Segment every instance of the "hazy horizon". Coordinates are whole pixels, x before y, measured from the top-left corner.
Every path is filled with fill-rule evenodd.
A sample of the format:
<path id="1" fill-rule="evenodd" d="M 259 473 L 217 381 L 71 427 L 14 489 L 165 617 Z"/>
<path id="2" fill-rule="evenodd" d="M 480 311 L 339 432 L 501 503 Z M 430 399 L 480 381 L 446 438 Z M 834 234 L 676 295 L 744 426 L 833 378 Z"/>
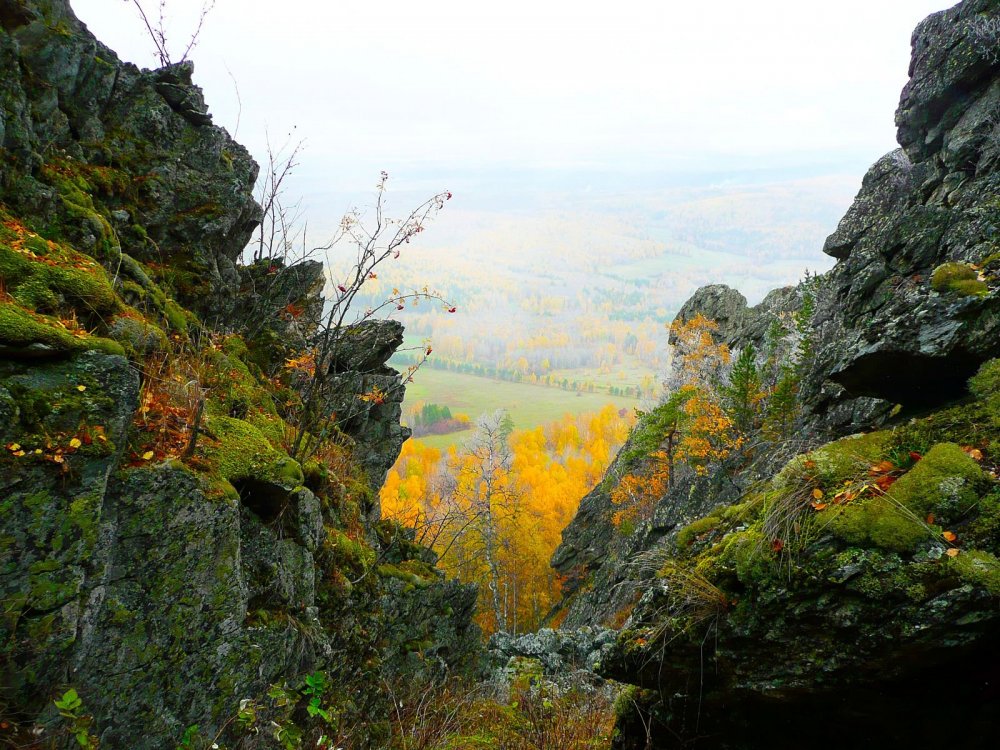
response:
<path id="1" fill-rule="evenodd" d="M 459 258 L 534 285 L 551 256 L 564 258 L 557 287 L 565 292 L 578 267 L 593 267 L 615 279 L 659 285 L 656 310 L 674 311 L 698 284 L 724 280 L 756 302 L 769 290 L 832 265 L 820 248 L 849 204 L 867 167 L 895 145 L 894 111 L 907 74 L 910 32 L 925 15 L 942 7 L 940 0 L 891 0 L 877 4 L 853 0 L 815 9 L 785 0 L 693 7 L 626 1 L 612 8 L 599 3 L 515 2 L 496 8 L 445 0 L 426 7 L 396 1 L 334 5 L 316 0 L 286 0 L 278 13 L 270 2 L 218 0 L 191 55 L 213 117 L 263 162 L 267 144 L 305 143 L 286 199 L 301 201 L 302 219 L 316 244 L 331 234 L 346 210 L 371 204 L 379 170 L 389 171 L 389 213 L 401 214 L 435 192 L 452 190 L 454 198 L 412 250 L 411 262 L 385 274 L 391 285 L 427 284 L 460 299 L 469 295 L 448 260 Z M 73 0 L 76 15 L 124 59 L 155 68 L 152 44 L 130 0 Z M 178 58 L 197 22 L 200 0 L 168 2 L 168 44 Z M 601 267 L 615 257 L 628 269 Z M 642 258 L 628 255 L 632 245 L 643 246 Z M 546 323 L 534 318 L 520 322 L 527 327 Z"/>

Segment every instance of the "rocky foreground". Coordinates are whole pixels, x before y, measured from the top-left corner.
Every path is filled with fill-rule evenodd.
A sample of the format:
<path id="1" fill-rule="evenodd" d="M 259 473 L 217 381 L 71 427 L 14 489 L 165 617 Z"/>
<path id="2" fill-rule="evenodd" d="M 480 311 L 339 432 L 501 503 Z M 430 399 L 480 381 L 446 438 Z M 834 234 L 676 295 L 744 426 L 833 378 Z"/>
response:
<path id="1" fill-rule="evenodd" d="M 651 499 L 651 516 L 632 531 L 616 525 L 613 497 L 621 477 L 646 470 L 668 441 L 663 407 L 644 418 L 601 485 L 585 498 L 552 563 L 571 582 L 559 617 L 566 628 L 610 624 L 621 628 L 616 643 L 600 661 L 599 673 L 636 687 L 624 702 L 616 748 L 932 747 L 986 748 L 995 744 L 1000 678 L 1000 494 L 995 467 L 1000 461 L 1000 271 L 1000 2 L 968 0 L 923 21 L 913 34 L 911 72 L 896 115 L 900 147 L 873 164 L 852 206 L 822 249 L 838 261 L 830 272 L 773 293 L 752 309 L 737 291 L 719 285 L 700 289 L 678 314 L 679 325 L 702 316 L 717 323 L 713 339 L 735 353 L 750 346 L 763 357 L 770 331 L 798 321 L 796 384 L 799 411 L 792 431 L 695 467 L 676 464 L 669 490 Z M 690 365 L 680 356 L 674 373 Z"/>
<path id="2" fill-rule="evenodd" d="M 309 741 L 350 726 L 356 739 L 377 747 L 389 734 L 390 707 L 385 685 L 468 666 L 479 650 L 479 631 L 471 622 L 476 590 L 444 579 L 431 552 L 412 543 L 409 532 L 379 518 L 377 490 L 408 434 L 398 423 L 404 386 L 385 362 L 402 339 L 401 325 L 369 322 L 342 333 L 326 366 L 321 403 L 339 429 L 311 455 L 293 454 L 301 383 L 285 365 L 303 356 L 322 307 L 323 270 L 316 262 L 287 266 L 279 256 L 244 266 L 239 257 L 263 215 L 252 194 L 258 168 L 245 149 L 213 122 L 187 62 L 150 72 L 121 61 L 76 19 L 66 0 L 0 0 L 0 744 L 69 747 L 92 741 L 109 748 L 208 747 L 213 740 L 247 747 Z M 318 696 L 324 714 L 305 709 Z"/>

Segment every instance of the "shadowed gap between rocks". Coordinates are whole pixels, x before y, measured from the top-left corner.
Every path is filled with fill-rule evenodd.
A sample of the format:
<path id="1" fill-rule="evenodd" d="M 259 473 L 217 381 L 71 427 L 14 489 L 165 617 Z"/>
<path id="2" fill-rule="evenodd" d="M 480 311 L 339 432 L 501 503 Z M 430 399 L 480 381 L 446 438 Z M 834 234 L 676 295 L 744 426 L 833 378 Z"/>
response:
<path id="1" fill-rule="evenodd" d="M 967 382 L 983 362 L 983 358 L 958 350 L 945 357 L 935 357 L 899 351 L 874 352 L 854 360 L 850 366 L 829 376 L 831 380 L 844 387 L 852 397 L 873 397 L 902 405 L 909 411 L 945 406 L 967 396 Z"/>
<path id="2" fill-rule="evenodd" d="M 271 525 L 278 521 L 289 506 L 289 494 L 287 490 L 274 484 L 251 479 L 233 482 L 234 486 L 239 494 L 241 503 L 265 525 Z"/>

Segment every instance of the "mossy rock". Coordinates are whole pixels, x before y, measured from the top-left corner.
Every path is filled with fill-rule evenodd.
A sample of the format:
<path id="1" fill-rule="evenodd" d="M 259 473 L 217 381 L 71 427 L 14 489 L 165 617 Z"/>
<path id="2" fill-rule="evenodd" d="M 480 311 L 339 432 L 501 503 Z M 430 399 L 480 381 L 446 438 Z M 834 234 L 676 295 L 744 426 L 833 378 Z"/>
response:
<path id="1" fill-rule="evenodd" d="M 210 414 L 233 416 L 252 422 L 260 431 L 264 433 L 275 447 L 280 446 L 284 437 L 284 426 L 278 415 L 270 392 L 263 386 L 247 364 L 235 354 L 242 349 L 235 343 L 224 344 L 222 350 L 208 350 L 204 352 L 205 375 L 204 385 L 208 388 L 206 407 Z"/>
<path id="2" fill-rule="evenodd" d="M 377 560 L 377 554 L 366 542 L 352 538 L 339 529 L 327 528 L 327 537 L 323 544 L 323 549 L 330 558 L 335 567 L 348 569 L 359 573 L 367 571 Z"/>
<path id="3" fill-rule="evenodd" d="M 987 416 L 991 424 L 996 427 L 1000 427 L 1000 359 L 993 359 L 983 364 L 974 377 L 969 380 L 969 388 L 978 398 L 983 405 Z"/>
<path id="4" fill-rule="evenodd" d="M 37 314 L 14 303 L 0 301 L 0 350 L 5 349 L 27 355 L 40 355 L 47 351 L 62 352 L 96 350 L 111 354 L 125 355 L 125 349 L 118 343 L 112 340 L 87 334 L 76 336 L 72 334 L 54 317 Z"/>
<path id="5" fill-rule="evenodd" d="M 940 443 L 933 448 L 890 488 L 889 494 L 894 500 L 921 519 L 932 513 L 941 520 L 954 521 L 975 507 L 982 491 L 988 483 L 988 478 L 975 461 L 955 443 Z"/>
<path id="6" fill-rule="evenodd" d="M 285 454 L 275 449 L 263 434 L 257 428 L 245 421 L 223 416 L 208 417 L 206 426 L 209 437 L 202 451 L 211 473 L 231 483 L 249 480 L 254 480 L 274 483 L 291 489 L 302 484 L 304 479 L 300 465 Z"/>
<path id="7" fill-rule="evenodd" d="M 118 310 L 120 304 L 103 267 L 87 255 L 82 254 L 63 244 L 44 239 L 14 220 L 6 220 L 0 229 L 0 275 L 4 280 L 7 292 L 19 303 L 33 310 L 50 311 L 71 307 L 83 315 L 93 312 L 101 314 Z"/>
<path id="8" fill-rule="evenodd" d="M 850 545 L 863 547 L 872 546 L 901 553 L 912 552 L 919 543 L 938 537 L 934 527 L 930 527 L 906 510 L 884 496 L 829 510 L 824 526 L 838 538 Z"/>
<path id="9" fill-rule="evenodd" d="M 931 283 L 933 289 L 941 293 L 948 293 L 958 296 L 966 297 L 971 296 L 984 296 L 990 292 L 984 281 L 979 280 L 977 270 L 967 263 L 950 262 L 938 266 L 932 274 Z"/>
<path id="10" fill-rule="evenodd" d="M 995 596 L 1000 597 L 1000 559 L 988 552 L 977 550 L 961 551 L 954 557 L 949 559 L 949 564 L 952 570 L 963 580 L 969 583 L 983 587 Z"/>
<path id="11" fill-rule="evenodd" d="M 848 544 L 858 546 L 873 546 L 902 553 L 911 552 L 922 542 L 940 537 L 941 527 L 926 520 L 932 516 L 937 523 L 953 523 L 975 509 L 981 493 L 988 484 L 988 479 L 974 460 L 955 444 L 941 443 L 933 447 L 914 467 L 891 486 L 886 495 L 827 510 L 825 525 L 833 534 Z"/>
<path id="12" fill-rule="evenodd" d="M 136 313 L 135 315 L 120 315 L 109 325 L 108 336 L 122 345 L 130 355 L 144 355 L 166 350 L 168 343 L 166 335 L 158 326 L 146 320 Z"/>
<path id="13" fill-rule="evenodd" d="M 845 481 L 864 475 L 873 463 L 883 459 L 892 441 L 892 434 L 886 430 L 843 438 L 827 444 L 809 453 L 798 456 L 790 461 L 775 478 L 773 483 L 776 489 L 795 489 L 810 483 L 816 483 L 829 490 Z"/>

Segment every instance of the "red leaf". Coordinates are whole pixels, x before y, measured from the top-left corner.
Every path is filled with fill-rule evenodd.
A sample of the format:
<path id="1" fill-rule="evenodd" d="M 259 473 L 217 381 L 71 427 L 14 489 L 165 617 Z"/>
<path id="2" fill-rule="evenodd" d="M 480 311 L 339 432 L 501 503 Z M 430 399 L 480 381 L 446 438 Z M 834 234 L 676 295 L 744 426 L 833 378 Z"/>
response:
<path id="1" fill-rule="evenodd" d="M 876 487 L 877 485 L 881 491 L 886 491 L 896 481 L 897 477 L 887 474 L 880 476 L 875 480 Z"/>
<path id="2" fill-rule="evenodd" d="M 783 540 L 779 539 L 774 539 L 771 545 L 773 552 L 781 552 L 784 546 Z"/>

